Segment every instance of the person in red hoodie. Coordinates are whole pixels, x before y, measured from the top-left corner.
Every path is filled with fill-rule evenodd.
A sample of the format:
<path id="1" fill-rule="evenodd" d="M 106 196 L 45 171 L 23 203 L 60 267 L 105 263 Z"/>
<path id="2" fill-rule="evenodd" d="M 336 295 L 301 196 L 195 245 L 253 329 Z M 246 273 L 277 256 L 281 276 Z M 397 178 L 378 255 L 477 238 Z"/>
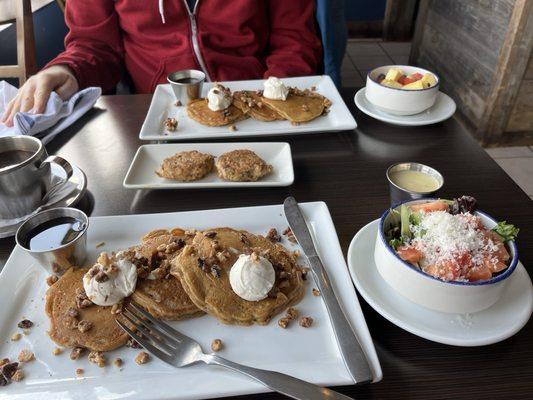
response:
<path id="1" fill-rule="evenodd" d="M 171 72 L 184 69 L 198 69 L 205 73 L 208 81 L 238 80 L 311 75 L 316 73 L 321 61 L 321 45 L 315 31 L 315 0 L 68 0 L 65 12 L 66 22 L 70 30 L 65 40 L 65 50 L 25 83 L 7 108 L 1 121 L 12 127 L 15 112 L 32 110 L 36 115 L 43 112 L 52 90 L 65 100 L 81 89 L 96 85 L 108 93 L 119 82 L 124 68 L 130 74 L 136 93 L 153 93 L 157 84 L 166 82 L 166 76 Z"/>

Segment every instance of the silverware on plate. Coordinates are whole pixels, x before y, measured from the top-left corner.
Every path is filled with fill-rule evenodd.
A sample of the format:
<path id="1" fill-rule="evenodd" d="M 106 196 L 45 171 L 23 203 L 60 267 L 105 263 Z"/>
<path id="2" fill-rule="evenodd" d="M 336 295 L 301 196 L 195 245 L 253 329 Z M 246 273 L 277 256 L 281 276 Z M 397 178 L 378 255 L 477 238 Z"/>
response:
<path id="1" fill-rule="evenodd" d="M 139 343 L 154 356 L 175 367 L 184 367 L 201 362 L 211 365 L 218 365 L 247 375 L 271 389 L 294 399 L 303 400 L 354 400 L 349 397 L 336 392 L 281 373 L 250 367 L 233 362 L 214 354 L 207 354 L 203 352 L 201 346 L 193 339 L 181 333 L 165 323 L 156 319 L 141 307 L 132 302 L 125 308 L 121 314 L 125 319 L 135 327 L 135 331 L 118 318 L 116 320 L 123 330 Z"/>
<path id="2" fill-rule="evenodd" d="M 326 271 L 315 248 L 312 237 L 296 200 L 292 197 L 287 197 L 284 202 L 284 208 L 285 216 L 292 231 L 303 251 L 307 259 L 315 281 L 320 291 L 331 321 L 332 327 L 338 343 L 342 357 L 349 372 L 356 384 L 367 383 L 373 381 L 373 375 L 363 350 L 356 335 L 346 317 L 341 307 L 332 287 Z"/>

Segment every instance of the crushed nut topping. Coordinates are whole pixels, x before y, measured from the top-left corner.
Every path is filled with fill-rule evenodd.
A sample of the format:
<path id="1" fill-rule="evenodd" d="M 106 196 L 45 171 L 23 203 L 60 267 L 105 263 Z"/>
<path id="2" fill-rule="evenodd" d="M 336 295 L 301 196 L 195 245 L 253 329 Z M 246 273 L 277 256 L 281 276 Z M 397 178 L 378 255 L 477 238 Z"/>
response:
<path id="1" fill-rule="evenodd" d="M 282 317 L 282 318 L 278 320 L 278 324 L 281 328 L 286 329 L 289 324 L 290 320 L 288 317 Z"/>
<path id="2" fill-rule="evenodd" d="M 116 358 L 113 362 L 114 365 L 118 368 L 120 368 L 123 364 L 123 360 L 120 358 Z"/>
<path id="3" fill-rule="evenodd" d="M 204 236 L 208 238 L 214 238 L 217 234 L 217 232 L 215 231 L 209 231 L 204 233 Z"/>
<path id="4" fill-rule="evenodd" d="M 137 341 L 132 338 L 129 338 L 126 344 L 127 347 L 137 349 L 141 349 L 142 347 Z"/>
<path id="5" fill-rule="evenodd" d="M 303 267 L 301 269 L 302 278 L 305 282 L 307 280 L 307 276 L 309 271 L 309 268 Z"/>
<path id="6" fill-rule="evenodd" d="M 177 107 L 178 107 L 182 106 L 182 102 L 179 100 L 175 100 L 177 101 L 173 104 Z"/>
<path id="7" fill-rule="evenodd" d="M 221 270 L 219 266 L 218 265 L 214 265 L 212 266 L 211 267 L 211 274 L 216 278 L 220 278 L 221 276 Z"/>
<path id="8" fill-rule="evenodd" d="M 312 290 L 313 295 L 318 297 L 319 296 L 321 295 L 320 291 L 318 289 L 314 288 Z"/>
<path id="9" fill-rule="evenodd" d="M 286 312 L 286 317 L 291 320 L 295 320 L 298 316 L 299 315 L 299 311 L 295 308 L 293 307 L 289 307 Z"/>
<path id="10" fill-rule="evenodd" d="M 214 339 L 211 344 L 211 347 L 212 351 L 217 352 L 221 350 L 223 346 L 222 341 L 219 339 Z"/>
<path id="11" fill-rule="evenodd" d="M 4 376 L 9 381 L 18 368 L 18 362 L 12 362 L 6 364 L 2 366 L 0 376 Z"/>
<path id="12" fill-rule="evenodd" d="M 135 362 L 139 365 L 146 364 L 150 359 L 150 358 L 149 354 L 143 351 L 142 350 L 135 358 Z"/>
<path id="13" fill-rule="evenodd" d="M 20 340 L 22 336 L 19 332 L 15 333 L 11 336 L 10 340 L 12 341 L 16 341 Z"/>
<path id="14" fill-rule="evenodd" d="M 72 307 L 70 307 L 67 311 L 67 315 L 71 317 L 76 318 L 79 316 L 79 312 L 76 308 Z"/>
<path id="15" fill-rule="evenodd" d="M 95 278 L 96 282 L 101 283 L 102 283 L 109 280 L 109 276 L 103 271 L 99 271 L 95 276 Z"/>
<path id="16" fill-rule="evenodd" d="M 93 304 L 92 302 L 87 296 L 84 289 L 82 288 L 77 288 L 76 291 L 76 299 L 75 297 L 77 309 L 81 309 L 86 308 L 92 305 Z"/>
<path id="17" fill-rule="evenodd" d="M 300 318 L 299 323 L 300 326 L 306 328 L 310 327 L 313 323 L 313 319 L 311 317 L 307 316 L 305 317 Z"/>
<path id="18" fill-rule="evenodd" d="M 281 240 L 281 236 L 280 236 L 275 228 L 271 228 L 268 232 L 266 236 L 267 239 L 274 243 L 277 242 L 278 242 Z"/>
<path id="19" fill-rule="evenodd" d="M 53 355 L 56 356 L 60 355 L 63 351 L 61 348 L 56 347 L 52 352 Z"/>
<path id="20" fill-rule="evenodd" d="M 86 349 L 81 347 L 74 347 L 71 351 L 69 356 L 71 360 L 75 360 L 79 359 L 81 355 L 85 352 Z"/>
<path id="21" fill-rule="evenodd" d="M 293 252 L 293 256 L 296 258 L 298 258 L 302 255 L 301 254 L 300 250 L 296 250 Z"/>
<path id="22" fill-rule="evenodd" d="M 88 331 L 93 327 L 93 323 L 89 321 L 85 320 L 82 320 L 78 322 L 77 329 L 82 333 L 84 333 Z"/>
<path id="23" fill-rule="evenodd" d="M 24 379 L 24 375 L 25 377 L 23 370 L 19 369 L 17 369 L 11 378 L 12 381 L 19 382 Z"/>
<path id="24" fill-rule="evenodd" d="M 235 125 L 231 124 L 228 128 L 230 132 L 234 132 L 237 131 L 237 127 Z"/>
<path id="25" fill-rule="evenodd" d="M 58 281 L 59 277 L 55 275 L 51 275 L 47 277 L 46 282 L 48 286 L 51 286 Z"/>
<path id="26" fill-rule="evenodd" d="M 257 253 L 255 251 L 251 253 L 250 257 L 253 262 L 255 262 L 259 261 L 259 257 Z"/>
<path id="27" fill-rule="evenodd" d="M 247 237 L 244 233 L 240 233 L 240 234 L 239 238 L 241 242 L 247 245 L 249 245 L 249 241 Z"/>
<path id="28" fill-rule="evenodd" d="M 24 350 L 21 350 L 18 356 L 18 361 L 21 362 L 28 362 L 34 360 L 34 353 L 27 349 L 22 349 Z"/>
<path id="29" fill-rule="evenodd" d="M 106 359 L 103 353 L 104 352 L 96 351 L 91 351 L 88 356 L 88 361 L 92 363 L 96 364 L 101 368 L 105 367 L 106 363 Z"/>
<path id="30" fill-rule="evenodd" d="M 84 369 L 80 368 L 77 368 L 75 371 L 76 375 L 79 376 L 83 374 L 84 373 Z"/>
<path id="31" fill-rule="evenodd" d="M 283 231 L 283 235 L 285 235 L 289 241 L 289 242 L 293 243 L 297 243 L 297 241 L 293 233 L 291 228 L 289 227 L 288 227 Z"/>
<path id="32" fill-rule="evenodd" d="M 164 125 L 166 130 L 172 132 L 177 130 L 178 122 L 175 118 L 166 118 Z"/>
<path id="33" fill-rule="evenodd" d="M 123 302 L 121 301 L 118 303 L 114 304 L 111 308 L 111 314 L 115 314 L 114 315 L 122 313 L 123 309 Z"/>
<path id="34" fill-rule="evenodd" d="M 1 367 L 9 363 L 10 362 L 9 358 L 2 358 L 4 359 L 0 359 L 0 367 Z M 1 369 L 0 371 L 1 373 Z"/>

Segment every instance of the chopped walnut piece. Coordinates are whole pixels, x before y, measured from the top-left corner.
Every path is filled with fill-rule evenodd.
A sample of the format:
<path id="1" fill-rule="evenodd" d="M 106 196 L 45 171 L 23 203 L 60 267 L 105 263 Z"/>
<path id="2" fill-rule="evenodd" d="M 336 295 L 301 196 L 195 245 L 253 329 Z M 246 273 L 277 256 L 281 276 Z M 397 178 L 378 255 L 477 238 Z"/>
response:
<path id="1" fill-rule="evenodd" d="M 293 252 L 293 256 L 296 258 L 298 258 L 302 255 L 301 254 L 300 250 L 296 250 Z"/>
<path id="2" fill-rule="evenodd" d="M 218 265 L 214 265 L 212 266 L 211 267 L 211 274 L 216 278 L 220 278 L 221 276 L 221 270 L 219 266 Z"/>
<path id="3" fill-rule="evenodd" d="M 106 363 L 106 359 L 103 352 L 97 351 L 91 351 L 88 356 L 88 361 L 92 363 L 96 364 L 101 368 L 105 367 Z"/>
<path id="4" fill-rule="evenodd" d="M 288 227 L 283 231 L 283 235 L 285 235 L 289 241 L 289 242 L 293 243 L 297 243 L 297 241 L 290 227 Z"/>
<path id="5" fill-rule="evenodd" d="M 281 240 L 281 236 L 280 236 L 275 228 L 271 228 L 268 232 L 266 236 L 267 239 L 274 243 L 274 242 L 278 242 Z"/>
<path id="6" fill-rule="evenodd" d="M 77 329 L 82 333 L 84 333 L 88 331 L 93 327 L 93 323 L 89 321 L 85 320 L 80 320 L 77 326 Z"/>
<path id="7" fill-rule="evenodd" d="M 98 245 L 97 243 L 95 247 L 98 248 L 99 248 L 105 245 L 105 242 L 101 241 L 103 242 L 99 242 Z"/>
<path id="8" fill-rule="evenodd" d="M 81 368 L 77 368 L 75 371 L 76 375 L 78 376 L 83 375 L 84 371 L 85 370 Z"/>
<path id="9" fill-rule="evenodd" d="M 99 283 L 102 283 L 108 280 L 109 280 L 109 276 L 103 271 L 99 271 L 95 276 L 95 281 Z"/>
<path id="10" fill-rule="evenodd" d="M 21 350 L 18 356 L 18 361 L 21 362 L 27 362 L 31 361 L 35 359 L 34 354 L 34 353 L 29 350 L 25 349 Z"/>
<path id="11" fill-rule="evenodd" d="M 51 286 L 58 281 L 59 277 L 55 275 L 51 275 L 47 277 L 46 282 L 48 286 Z"/>
<path id="12" fill-rule="evenodd" d="M 150 360 L 150 358 L 149 354 L 143 351 L 142 351 L 135 357 L 135 361 L 138 365 L 145 364 Z"/>
<path id="13" fill-rule="evenodd" d="M 9 383 L 7 379 L 5 378 L 3 374 L 0 373 L 0 387 L 5 386 Z"/>
<path id="14" fill-rule="evenodd" d="M 19 382 L 24 379 L 24 375 L 25 377 L 23 370 L 19 369 L 17 369 L 11 378 L 12 381 Z"/>
<path id="15" fill-rule="evenodd" d="M 84 353 L 86 349 L 81 347 L 74 347 L 71 351 L 70 355 L 70 359 L 72 360 L 76 360 L 80 358 L 80 356 Z"/>
<path id="16" fill-rule="evenodd" d="M 214 339 L 211 344 L 211 349 L 215 352 L 217 352 L 221 350 L 223 346 L 222 341 L 219 339 Z"/>
<path id="17" fill-rule="evenodd" d="M 182 102 L 180 100 L 175 100 L 177 101 L 173 104 L 177 107 L 182 106 Z"/>
<path id="18" fill-rule="evenodd" d="M 76 289 L 76 299 L 75 297 L 76 302 L 76 306 L 80 309 L 86 308 L 92 305 L 93 304 L 92 302 L 87 296 L 84 289 L 83 288 L 80 288 Z"/>
<path id="19" fill-rule="evenodd" d="M 308 316 L 300 318 L 299 323 L 299 325 L 305 328 L 306 328 L 310 327 L 313 323 L 313 319 L 311 317 Z"/>
<path id="20" fill-rule="evenodd" d="M 120 358 L 116 358 L 113 362 L 114 365 L 118 368 L 120 368 L 122 366 L 123 362 L 124 361 Z"/>
<path id="21" fill-rule="evenodd" d="M 291 320 L 293 320 L 297 318 L 299 314 L 299 312 L 296 308 L 292 307 L 289 307 L 286 312 L 286 317 Z"/>
<path id="22" fill-rule="evenodd" d="M 60 355 L 63 351 L 61 348 L 56 347 L 52 352 L 53 355 L 56 356 Z"/>
<path id="23" fill-rule="evenodd" d="M 239 238 L 241 242 L 247 245 L 249 245 L 249 241 L 247 237 L 244 233 L 240 233 Z"/>
<path id="24" fill-rule="evenodd" d="M 250 257 L 253 262 L 255 262 L 259 261 L 259 256 L 255 251 L 251 253 Z"/>
<path id="25" fill-rule="evenodd" d="M 9 358 L 2 358 L 4 359 L 0 359 L 0 367 L 1 367 L 9 363 L 10 362 Z"/>
<path id="26" fill-rule="evenodd" d="M 18 362 L 12 362 L 6 364 L 2 366 L 0 376 L 4 376 L 9 381 L 18 368 Z"/>
<path id="27" fill-rule="evenodd" d="M 142 347 L 137 341 L 132 338 L 129 338 L 126 344 L 127 347 L 138 349 L 142 348 Z"/>
<path id="28" fill-rule="evenodd" d="M 282 317 L 282 318 L 278 320 L 278 324 L 281 328 L 286 329 L 289 324 L 290 320 L 288 317 Z"/>
<path id="29" fill-rule="evenodd" d="M 71 317 L 76 318 L 79 316 L 79 312 L 76 308 L 72 307 L 70 307 L 67 311 L 67 315 Z"/>
<path id="30" fill-rule="evenodd" d="M 10 339 L 12 340 L 10 341 L 17 341 L 21 339 L 22 335 L 18 332 L 12 335 Z"/>
<path id="31" fill-rule="evenodd" d="M 312 290 L 313 295 L 318 297 L 319 296 L 321 295 L 320 291 L 318 289 L 314 288 Z"/>
<path id="32" fill-rule="evenodd" d="M 237 127 L 235 125 L 231 124 L 228 128 L 230 132 L 234 132 L 237 131 Z"/>
<path id="33" fill-rule="evenodd" d="M 301 269 L 302 278 L 304 281 L 307 280 L 307 276 L 309 271 L 309 268 L 304 267 L 302 268 Z"/>
<path id="34" fill-rule="evenodd" d="M 217 234 L 217 232 L 215 231 L 208 231 L 204 233 L 204 236 L 208 238 L 214 238 Z"/>
<path id="35" fill-rule="evenodd" d="M 118 314 L 122 313 L 123 309 L 123 302 L 121 301 L 118 303 L 114 304 L 111 308 L 111 314 Z"/>
<path id="36" fill-rule="evenodd" d="M 165 129 L 168 131 L 172 132 L 177 130 L 178 123 L 176 119 L 174 118 L 167 118 L 164 123 Z"/>

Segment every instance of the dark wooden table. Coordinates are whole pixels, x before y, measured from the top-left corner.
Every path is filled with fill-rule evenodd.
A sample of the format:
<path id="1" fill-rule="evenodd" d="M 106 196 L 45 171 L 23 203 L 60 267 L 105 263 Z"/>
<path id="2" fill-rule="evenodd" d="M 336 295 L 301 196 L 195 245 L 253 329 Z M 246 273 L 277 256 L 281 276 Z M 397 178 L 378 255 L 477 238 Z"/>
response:
<path id="1" fill-rule="evenodd" d="M 78 206 L 92 215 L 134 214 L 273 204 L 280 204 L 287 195 L 293 195 L 300 202 L 323 200 L 329 206 L 344 253 L 358 229 L 379 216 L 389 203 L 385 171 L 390 164 L 401 161 L 416 161 L 431 165 L 443 173 L 446 185 L 439 195 L 450 198 L 464 194 L 476 196 L 482 209 L 499 219 L 505 219 L 520 226 L 519 247 L 521 261 L 528 267 L 533 261 L 533 202 L 479 146 L 454 119 L 426 127 L 394 127 L 369 118 L 357 110 L 353 104 L 354 89 L 346 89 L 343 94 L 360 127 L 353 132 L 315 134 L 292 137 L 270 137 L 265 140 L 288 141 L 292 147 L 296 182 L 288 188 L 268 188 L 213 190 L 137 191 L 123 189 L 122 180 L 139 144 L 138 134 L 150 102 L 150 95 L 122 96 L 103 96 L 95 108 L 48 146 L 49 153 L 66 157 L 84 170 L 88 178 L 88 193 Z M 531 322 L 513 337 L 495 345 L 473 348 L 461 348 L 434 343 L 405 332 L 380 316 L 359 298 L 381 362 L 384 378 L 380 383 L 358 387 L 353 386 L 339 387 L 338 390 L 357 399 L 502 399 L 529 398 L 533 392 L 533 330 Z M 13 239 L 0 240 L 0 265 L 6 260 L 14 245 Z M 273 399 L 282 397 L 275 394 L 250 396 L 257 399 Z M 251 138 L 234 141 L 258 141 Z"/>

